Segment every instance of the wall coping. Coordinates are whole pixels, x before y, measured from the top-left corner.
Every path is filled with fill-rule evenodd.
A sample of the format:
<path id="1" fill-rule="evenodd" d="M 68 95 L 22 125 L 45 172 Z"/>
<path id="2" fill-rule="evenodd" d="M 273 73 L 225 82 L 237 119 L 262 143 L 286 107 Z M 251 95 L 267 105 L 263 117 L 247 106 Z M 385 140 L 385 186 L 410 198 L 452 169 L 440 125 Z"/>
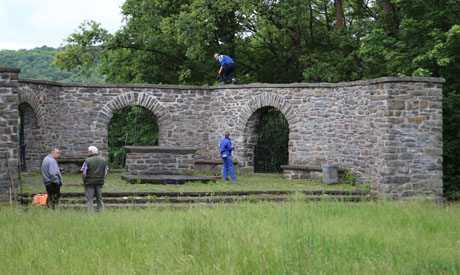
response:
<path id="1" fill-rule="evenodd" d="M 186 90 L 216 90 L 233 89 L 256 88 L 334 88 L 373 85 L 382 83 L 403 82 L 445 83 L 445 78 L 429 77 L 383 77 L 374 79 L 348 82 L 330 83 L 320 82 L 322 83 L 298 83 L 280 84 L 258 83 L 253 83 L 241 85 L 235 85 L 231 84 L 223 86 L 202 86 L 180 85 L 169 85 L 147 84 L 98 84 L 76 83 L 64 83 L 52 81 L 21 78 L 18 79 L 19 82 L 26 83 L 31 83 L 47 85 L 52 85 L 62 87 L 102 88 L 146 88 L 163 89 Z M 18 68 L 0 67 L 0 73 L 2 68 L 8 70 L 7 72 L 11 72 L 12 69 L 21 70 Z"/>
<path id="2" fill-rule="evenodd" d="M 156 146 L 123 146 L 123 149 L 128 153 L 166 153 L 187 154 L 194 154 L 197 150 L 197 148 L 193 147 L 176 147 Z"/>
<path id="3" fill-rule="evenodd" d="M 322 171 L 322 167 L 321 166 L 317 166 L 299 165 L 281 165 L 280 167 L 284 170 L 304 171 L 310 172 L 312 171 L 316 171 L 320 172 Z M 338 171 L 342 172 L 346 171 L 346 169 L 340 168 L 339 166 Z"/>
<path id="4" fill-rule="evenodd" d="M 0 66 L 0 73 L 20 73 L 21 69 L 16 67 L 6 67 Z"/>
<path id="5" fill-rule="evenodd" d="M 214 165 L 212 166 L 218 165 L 222 165 L 223 163 L 223 161 L 221 160 L 196 160 L 195 163 L 195 165 Z M 233 158 L 233 163 L 236 164 L 238 164 L 238 162 L 234 159 Z"/>
<path id="6" fill-rule="evenodd" d="M 80 163 L 83 164 L 84 160 L 85 162 L 86 157 L 76 158 L 61 158 L 61 157 L 56 160 L 59 163 L 78 163 L 76 164 Z"/>

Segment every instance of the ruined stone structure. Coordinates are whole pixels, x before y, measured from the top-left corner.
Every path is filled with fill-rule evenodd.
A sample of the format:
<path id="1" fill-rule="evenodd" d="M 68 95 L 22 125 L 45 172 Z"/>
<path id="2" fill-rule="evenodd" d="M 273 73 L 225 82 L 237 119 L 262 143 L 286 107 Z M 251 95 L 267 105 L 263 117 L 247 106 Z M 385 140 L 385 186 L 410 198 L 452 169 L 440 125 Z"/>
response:
<path id="1" fill-rule="evenodd" d="M 339 164 L 339 169 L 351 171 L 360 182 L 371 184 L 372 190 L 380 194 L 390 194 L 400 196 L 426 195 L 438 198 L 442 195 L 442 87 L 443 78 L 383 78 L 343 83 L 314 83 L 229 85 L 212 87 L 126 84 L 120 85 L 72 84 L 17 78 L 19 70 L 10 68 L 2 68 L 0 87 L 0 115 L 1 131 L 0 150 L 9 154 L 11 165 L 17 166 L 18 157 L 17 140 L 17 118 L 20 108 L 24 116 L 27 170 L 38 169 L 41 160 L 52 146 L 60 146 L 62 159 L 76 159 L 85 157 L 88 145 L 95 145 L 103 152 L 107 152 L 107 127 L 114 113 L 121 108 L 134 105 L 141 106 L 151 111 L 156 117 L 160 133 L 159 147 L 190 147 L 197 150 L 193 155 L 195 162 L 219 163 L 218 145 L 226 130 L 230 130 L 236 149 L 234 157 L 240 170 L 251 170 L 253 166 L 254 148 L 257 141 L 257 127 L 260 116 L 267 108 L 276 108 L 283 113 L 289 124 L 289 164 L 284 169 L 285 176 L 292 179 L 309 173 L 298 172 L 303 168 L 318 167 L 322 164 L 333 162 Z M 3 157 L 0 175 L 3 200 L 8 179 Z"/>

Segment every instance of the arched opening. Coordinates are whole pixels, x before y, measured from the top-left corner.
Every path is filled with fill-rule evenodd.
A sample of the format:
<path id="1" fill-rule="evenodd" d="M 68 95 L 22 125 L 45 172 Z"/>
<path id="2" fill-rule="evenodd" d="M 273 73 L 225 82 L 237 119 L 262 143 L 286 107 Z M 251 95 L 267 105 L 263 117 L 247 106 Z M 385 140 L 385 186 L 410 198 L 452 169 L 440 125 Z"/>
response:
<path id="1" fill-rule="evenodd" d="M 260 109 L 256 113 L 260 115 L 255 124 L 257 136 L 257 142 L 254 147 L 254 172 L 259 173 L 282 173 L 281 165 L 287 165 L 289 160 L 288 144 L 289 142 L 289 127 L 288 122 L 282 112 L 273 107 L 265 107 Z"/>
<path id="2" fill-rule="evenodd" d="M 115 112 L 108 126 L 108 155 L 109 167 L 113 169 L 125 168 L 126 156 L 123 146 L 153 146 L 158 145 L 159 130 L 156 116 L 150 111 L 140 106 L 127 106 Z"/>
<path id="3" fill-rule="evenodd" d="M 19 116 L 18 120 L 19 132 L 19 143 L 20 155 L 21 171 L 38 171 L 40 166 L 41 150 L 41 134 L 39 126 L 37 117 L 32 107 L 28 103 L 22 102 L 24 103 L 19 104 Z"/>

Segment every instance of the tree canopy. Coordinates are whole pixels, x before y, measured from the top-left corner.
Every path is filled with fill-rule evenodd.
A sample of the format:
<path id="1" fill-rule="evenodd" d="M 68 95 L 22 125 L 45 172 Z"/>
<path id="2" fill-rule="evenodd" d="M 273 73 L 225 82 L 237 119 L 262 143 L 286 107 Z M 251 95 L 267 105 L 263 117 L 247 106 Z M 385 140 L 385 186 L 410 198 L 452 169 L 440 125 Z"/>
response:
<path id="1" fill-rule="evenodd" d="M 368 0 L 292 0 L 288 1 L 258 0 L 213 1 L 205 0 L 164 1 L 158 0 L 126 0 L 122 7 L 125 23 L 115 34 L 110 34 L 94 21 L 84 21 L 78 31 L 68 36 L 66 49 L 58 54 L 55 64 L 62 68 L 79 70 L 89 72 L 94 69 L 95 61 L 100 61 L 99 72 L 107 77 L 107 82 L 124 82 L 210 85 L 215 82 L 216 63 L 213 58 L 214 53 L 227 54 L 236 60 L 239 83 L 260 82 L 274 83 L 305 82 L 334 82 L 373 78 L 383 76 L 442 76 L 449 80 L 459 73 L 458 67 L 460 30 L 460 0 L 417 0 L 413 1 L 387 0 L 372 1 Z"/>

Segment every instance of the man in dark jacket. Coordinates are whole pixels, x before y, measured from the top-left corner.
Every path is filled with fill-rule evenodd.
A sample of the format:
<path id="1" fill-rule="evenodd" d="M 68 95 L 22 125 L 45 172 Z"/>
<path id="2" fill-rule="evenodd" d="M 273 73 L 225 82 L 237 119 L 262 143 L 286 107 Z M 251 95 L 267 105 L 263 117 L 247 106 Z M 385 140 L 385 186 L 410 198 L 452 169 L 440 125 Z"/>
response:
<path id="1" fill-rule="evenodd" d="M 104 179 L 108 173 L 108 168 L 106 159 L 98 154 L 98 149 L 94 146 L 90 146 L 88 149 L 88 158 L 86 158 L 84 163 L 81 169 L 83 181 L 84 181 L 85 195 L 87 202 L 87 210 L 92 213 L 93 209 L 93 202 L 94 194 L 96 197 L 97 207 L 97 211 L 102 210 L 104 206 L 102 198 L 102 187 L 104 184 Z"/>
<path id="2" fill-rule="evenodd" d="M 60 196 L 60 189 L 62 185 L 62 177 L 61 172 L 58 166 L 56 159 L 59 158 L 60 152 L 58 148 L 53 148 L 50 153 L 44 159 L 41 166 L 41 172 L 42 176 L 48 195 L 46 203 L 47 207 L 51 206 L 54 210 L 57 204 L 58 204 Z"/>
<path id="3" fill-rule="evenodd" d="M 222 158 L 223 162 L 223 178 L 224 180 L 228 180 L 228 172 L 230 172 L 230 176 L 232 180 L 236 180 L 236 176 L 235 176 L 233 163 L 232 156 L 232 152 L 235 148 L 236 147 L 232 147 L 231 140 L 229 137 L 230 133 L 227 131 L 223 140 L 221 141 L 220 146 L 220 154 Z"/>

